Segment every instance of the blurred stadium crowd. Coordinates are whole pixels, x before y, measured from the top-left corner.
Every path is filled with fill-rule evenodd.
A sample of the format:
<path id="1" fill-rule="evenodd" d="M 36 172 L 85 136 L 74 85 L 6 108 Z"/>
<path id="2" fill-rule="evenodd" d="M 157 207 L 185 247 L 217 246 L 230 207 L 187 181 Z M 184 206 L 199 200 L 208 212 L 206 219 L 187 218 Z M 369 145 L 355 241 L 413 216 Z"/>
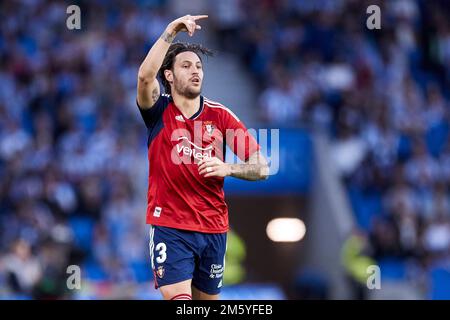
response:
<path id="1" fill-rule="evenodd" d="M 363 244 L 360 254 L 368 256 L 380 265 L 384 279 L 413 279 L 427 293 L 430 284 L 427 272 L 438 266 L 450 267 L 450 74 L 450 8 L 447 1 L 400 0 L 396 1 L 260 1 L 256 7 L 252 2 L 240 1 L 231 17 L 242 17 L 222 29 L 222 45 L 240 54 L 244 62 L 249 65 L 262 91 L 259 103 L 264 120 L 275 126 L 294 126 L 299 122 L 314 130 L 326 131 L 334 140 L 333 156 L 342 174 L 359 229 L 354 232 Z M 382 30 L 365 29 L 365 9 L 372 4 L 380 4 L 382 16 Z M 349 267 L 350 276 L 358 279 L 357 273 Z"/>
<path id="2" fill-rule="evenodd" d="M 150 280 L 151 274 L 148 267 L 148 246 L 145 227 L 147 163 L 146 156 L 146 135 L 135 105 L 137 68 L 152 42 L 165 27 L 169 18 L 157 3 L 152 7 L 145 7 L 123 1 L 118 2 L 91 1 L 82 5 L 82 30 L 70 32 L 66 27 L 66 3 L 59 1 L 9 1 L 0 3 L 0 246 L 1 258 L 0 287 L 10 295 L 41 297 L 52 297 L 65 295 L 66 266 L 76 264 L 81 266 L 82 276 L 92 279 L 107 279 L 119 282 Z"/>
<path id="3" fill-rule="evenodd" d="M 107 279 L 120 282 L 149 280 L 144 221 L 147 171 L 145 131 L 135 105 L 136 73 L 145 52 L 173 17 L 165 1 L 97 1 L 81 2 L 83 13 L 83 30 L 70 32 L 65 26 L 66 4 L 58 1 L 28 0 L 24 1 L 1 1 L 0 9 L 0 293 L 21 297 L 57 297 L 65 294 L 65 266 L 78 263 L 90 279 Z M 211 3 L 210 18 L 222 50 L 237 54 L 252 73 L 261 93 L 259 98 L 260 122 L 280 128 L 302 125 L 331 134 L 336 144 L 336 155 L 361 232 L 370 240 L 367 251 L 375 259 L 394 258 L 399 263 L 412 262 L 416 269 L 425 270 L 436 261 L 450 258 L 450 144 L 449 134 L 450 37 L 449 8 L 444 1 L 381 1 L 382 30 L 365 29 L 367 1 L 262 1 L 226 0 Z"/>

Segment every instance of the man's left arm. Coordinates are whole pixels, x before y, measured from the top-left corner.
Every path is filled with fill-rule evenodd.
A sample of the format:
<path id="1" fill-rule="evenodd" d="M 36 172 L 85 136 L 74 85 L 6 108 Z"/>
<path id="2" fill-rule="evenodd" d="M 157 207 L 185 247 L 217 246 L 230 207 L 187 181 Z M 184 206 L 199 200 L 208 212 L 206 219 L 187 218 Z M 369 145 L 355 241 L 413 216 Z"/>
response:
<path id="1" fill-rule="evenodd" d="M 202 160 L 198 163 L 198 168 L 199 174 L 205 177 L 223 177 L 230 176 L 245 180 L 254 181 L 267 179 L 269 175 L 269 169 L 267 161 L 260 151 L 258 150 L 251 155 L 245 163 L 239 164 L 228 164 L 215 157 Z"/>

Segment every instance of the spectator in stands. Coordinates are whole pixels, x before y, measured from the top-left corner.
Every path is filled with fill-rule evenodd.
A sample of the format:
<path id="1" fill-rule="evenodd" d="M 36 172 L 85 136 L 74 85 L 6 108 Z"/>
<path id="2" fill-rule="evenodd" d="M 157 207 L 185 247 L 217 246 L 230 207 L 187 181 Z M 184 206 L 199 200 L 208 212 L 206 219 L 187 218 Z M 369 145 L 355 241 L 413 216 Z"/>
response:
<path id="1" fill-rule="evenodd" d="M 39 281 L 42 275 L 42 268 L 36 256 L 32 254 L 30 245 L 25 239 L 18 239 L 12 244 L 11 252 L 3 257 L 0 264 L 2 267 L 2 273 L 5 274 L 7 286 L 12 293 L 18 296 L 22 295 L 25 296 L 30 296 L 35 286 Z"/>

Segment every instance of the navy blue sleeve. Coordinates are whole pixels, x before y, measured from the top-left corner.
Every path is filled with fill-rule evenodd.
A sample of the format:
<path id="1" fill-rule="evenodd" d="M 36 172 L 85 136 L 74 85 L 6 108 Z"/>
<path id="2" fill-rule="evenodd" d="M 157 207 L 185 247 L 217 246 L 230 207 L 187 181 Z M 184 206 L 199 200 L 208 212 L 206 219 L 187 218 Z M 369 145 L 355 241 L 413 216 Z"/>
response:
<path id="1" fill-rule="evenodd" d="M 152 129 L 160 118 L 161 118 L 164 111 L 167 106 L 168 106 L 169 102 L 169 97 L 163 94 L 159 96 L 159 97 L 155 104 L 150 108 L 148 109 L 143 109 L 141 108 L 136 99 L 136 103 L 143 119 L 148 129 Z"/>

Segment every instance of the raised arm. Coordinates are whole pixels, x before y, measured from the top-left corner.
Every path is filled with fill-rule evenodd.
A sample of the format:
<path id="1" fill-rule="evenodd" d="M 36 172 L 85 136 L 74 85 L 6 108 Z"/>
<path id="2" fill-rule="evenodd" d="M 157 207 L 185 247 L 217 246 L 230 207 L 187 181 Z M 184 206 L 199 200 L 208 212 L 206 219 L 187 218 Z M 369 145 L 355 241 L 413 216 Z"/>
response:
<path id="1" fill-rule="evenodd" d="M 195 15 L 197 16 L 186 15 L 171 22 L 166 28 L 161 37 L 157 40 L 148 53 L 146 57 L 140 66 L 138 74 L 137 93 L 137 102 L 142 109 L 147 109 L 152 107 L 158 99 L 160 93 L 160 89 L 157 77 L 158 72 L 163 62 L 165 56 L 171 44 L 178 33 L 182 31 L 186 32 L 191 36 L 193 36 L 194 32 L 201 29 L 201 26 L 197 24 L 197 20 L 203 19 L 209 17 L 206 15 Z"/>

